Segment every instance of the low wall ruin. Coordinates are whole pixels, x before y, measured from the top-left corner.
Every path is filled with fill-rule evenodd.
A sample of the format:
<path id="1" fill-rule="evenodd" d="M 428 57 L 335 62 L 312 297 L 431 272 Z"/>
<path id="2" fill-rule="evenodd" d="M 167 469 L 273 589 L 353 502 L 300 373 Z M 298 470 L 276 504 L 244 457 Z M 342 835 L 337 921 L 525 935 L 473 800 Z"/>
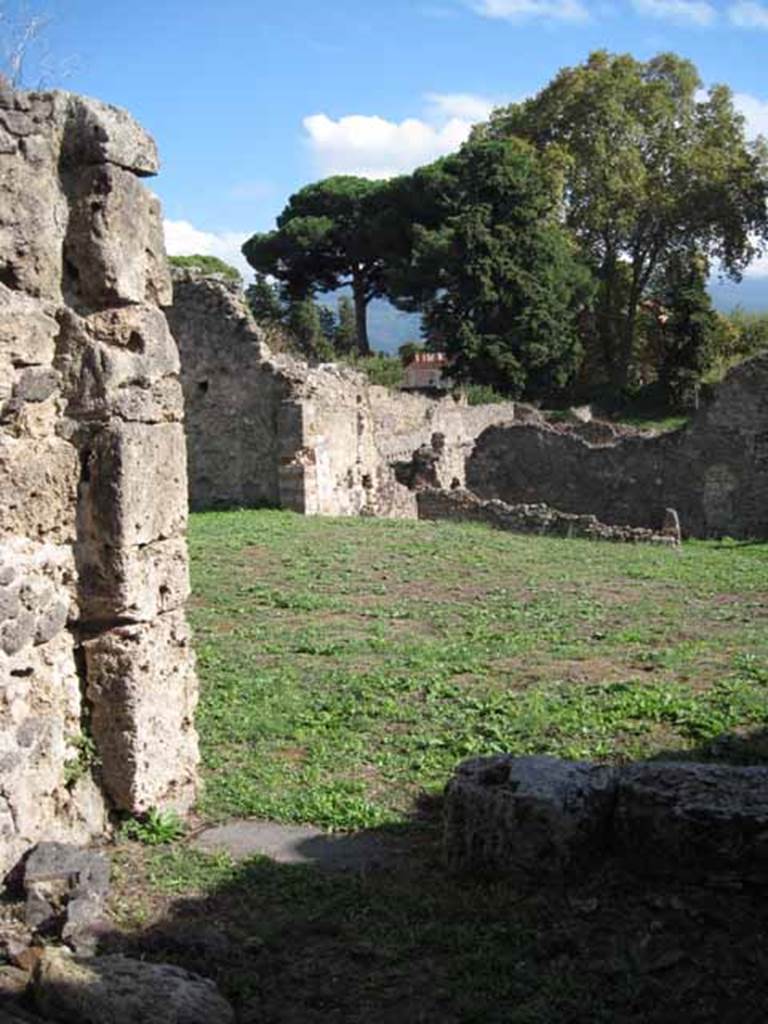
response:
<path id="1" fill-rule="evenodd" d="M 78 841 L 103 832 L 109 809 L 138 813 L 152 806 L 187 808 L 195 796 L 197 743 L 193 722 L 197 685 L 184 610 L 187 591 L 185 452 L 177 350 L 159 305 L 171 297 L 158 201 L 139 182 L 159 169 L 154 143 L 123 110 L 66 93 L 15 93 L 0 81 L 0 610 L 0 875 L 40 838 Z"/>
<path id="2" fill-rule="evenodd" d="M 667 506 L 677 510 L 684 536 L 703 537 L 768 538 L 768 353 L 764 353 L 733 368 L 708 402 L 684 429 L 655 436 L 611 436 L 603 443 L 590 443 L 575 433 L 545 424 L 510 424 L 493 426 L 479 436 L 467 465 L 467 487 L 484 499 L 500 499 L 508 504 L 543 503 L 569 513 L 592 514 L 605 523 L 659 529 Z"/>
<path id="3" fill-rule="evenodd" d="M 513 403 L 471 407 L 450 397 L 438 399 L 392 391 L 369 383 L 365 375 L 334 363 L 313 367 L 285 355 L 271 353 L 236 287 L 218 279 L 184 271 L 174 273 L 174 303 L 166 312 L 181 355 L 181 377 L 185 396 L 191 504 L 195 507 L 274 505 L 307 514 L 350 516 L 369 515 L 416 518 L 416 495 L 398 478 L 397 465 L 410 463 L 416 448 L 434 445 L 440 456 L 434 462 L 435 484 L 447 487 L 465 483 L 465 463 L 479 434 L 493 424 L 511 422 L 516 414 Z"/>

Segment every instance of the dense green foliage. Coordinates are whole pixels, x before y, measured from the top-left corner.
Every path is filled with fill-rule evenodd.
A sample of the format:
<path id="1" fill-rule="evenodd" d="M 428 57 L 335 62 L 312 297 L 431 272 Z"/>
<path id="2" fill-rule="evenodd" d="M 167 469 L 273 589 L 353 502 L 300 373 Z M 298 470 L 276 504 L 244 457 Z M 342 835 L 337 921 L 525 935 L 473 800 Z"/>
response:
<path id="1" fill-rule="evenodd" d="M 336 176 L 306 187 L 291 197 L 286 207 L 278 218 L 276 230 L 252 236 L 243 246 L 243 253 L 248 261 L 257 271 L 271 275 L 284 284 L 291 298 L 304 299 L 319 291 L 332 291 L 347 284 L 352 288 L 356 320 L 357 346 L 361 356 L 370 354 L 366 317 L 367 306 L 371 299 L 383 293 L 384 260 L 388 247 L 388 223 L 380 201 L 386 185 L 349 176 Z"/>
<path id="2" fill-rule="evenodd" d="M 768 240 L 768 151 L 762 138 L 750 143 L 728 87 L 717 85 L 704 92 L 693 64 L 668 52 L 646 61 L 598 51 L 579 66 L 564 69 L 533 98 L 498 109 L 457 153 L 387 183 L 337 176 L 307 187 L 291 197 L 273 232 L 252 236 L 243 249 L 252 266 L 278 280 L 292 300 L 351 285 L 354 309 L 344 302 L 335 331 L 323 332 L 337 352 L 350 351 L 353 326 L 358 353 L 369 354 L 365 310 L 373 297 L 386 296 L 401 309 L 420 313 L 426 345 L 453 355 L 452 372 L 461 380 L 537 400 L 590 400 L 614 409 L 650 389 L 657 401 L 679 409 L 694 399 L 700 383 L 766 342 L 762 325 L 739 314 L 731 322 L 712 313 L 704 287 L 712 267 L 735 280 Z"/>
<path id="3" fill-rule="evenodd" d="M 172 256 L 168 257 L 170 265 L 183 269 L 188 269 L 206 275 L 219 275 L 228 280 L 236 283 L 241 281 L 241 275 L 237 269 L 219 258 L 214 256 L 196 254 L 198 255 Z"/>
<path id="4" fill-rule="evenodd" d="M 367 357 L 353 356 L 341 356 L 342 361 L 365 374 L 370 383 L 394 389 L 400 388 L 403 381 L 403 365 L 400 359 L 380 352 Z"/>
<path id="5" fill-rule="evenodd" d="M 616 390 L 628 386 L 637 341 L 639 307 L 654 277 L 683 253 L 697 252 L 702 258 L 718 260 L 723 272 L 736 279 L 768 235 L 766 152 L 763 142 L 747 143 L 743 117 L 736 113 L 729 89 L 716 85 L 702 98 L 700 78 L 692 63 L 665 53 L 646 62 L 601 52 L 593 53 L 585 64 L 564 70 L 534 98 L 495 111 L 489 123 L 476 129 L 476 138 L 524 138 L 543 153 L 556 151 L 566 158 L 566 219 L 602 285 L 593 344 L 599 349 L 607 376 Z"/>
<path id="6" fill-rule="evenodd" d="M 414 211 L 413 242 L 408 263 L 395 268 L 390 287 L 407 303 L 423 310 L 425 331 L 429 346 L 447 351 L 454 358 L 452 372 L 460 378 L 488 385 L 514 395 L 551 396 L 561 390 L 575 373 L 581 350 L 576 317 L 590 298 L 590 276 L 559 220 L 562 189 L 561 163 L 540 155 L 528 144 L 512 139 L 466 144 L 458 153 L 417 171 L 400 189 L 409 191 Z"/>

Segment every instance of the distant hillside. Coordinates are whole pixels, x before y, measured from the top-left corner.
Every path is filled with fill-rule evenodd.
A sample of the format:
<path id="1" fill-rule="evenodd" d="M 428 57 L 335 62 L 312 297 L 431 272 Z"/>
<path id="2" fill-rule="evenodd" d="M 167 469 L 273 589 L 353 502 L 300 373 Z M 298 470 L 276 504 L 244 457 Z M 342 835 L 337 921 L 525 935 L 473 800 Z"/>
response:
<path id="1" fill-rule="evenodd" d="M 725 313 L 739 306 L 745 310 L 759 312 L 768 311 L 768 277 L 745 278 L 741 283 L 719 282 L 713 279 L 710 283 L 709 290 L 716 308 Z"/>
<path id="2" fill-rule="evenodd" d="M 394 355 L 403 343 L 420 340 L 420 319 L 418 315 L 400 312 L 385 299 L 375 299 L 369 305 L 369 332 L 372 349 Z M 710 293 L 716 308 L 726 313 L 738 306 L 748 311 L 768 311 L 768 277 L 745 278 L 740 284 L 710 280 Z M 343 290 L 318 297 L 320 302 L 334 309 Z"/>

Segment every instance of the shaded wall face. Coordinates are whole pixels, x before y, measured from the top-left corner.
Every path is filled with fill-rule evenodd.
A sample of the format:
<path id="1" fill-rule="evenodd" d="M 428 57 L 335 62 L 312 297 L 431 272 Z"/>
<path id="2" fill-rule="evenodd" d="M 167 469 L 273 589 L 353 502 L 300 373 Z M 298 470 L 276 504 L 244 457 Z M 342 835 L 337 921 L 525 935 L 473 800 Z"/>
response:
<path id="1" fill-rule="evenodd" d="M 768 354 L 736 367 L 686 429 L 655 438 L 627 437 L 606 445 L 592 446 L 573 435 L 538 426 L 494 427 L 481 434 L 467 466 L 467 486 L 483 498 L 499 498 L 507 503 L 543 502 L 568 513 L 592 513 L 605 522 L 659 529 L 667 506 L 678 510 L 684 535 L 700 537 L 768 537 Z"/>
<path id="2" fill-rule="evenodd" d="M 103 831 L 109 806 L 137 812 L 153 805 L 187 806 L 194 796 L 197 747 L 192 723 L 197 684 L 182 606 L 188 591 L 186 544 L 186 481 L 177 352 L 157 303 L 170 295 L 158 205 L 138 179 L 158 169 L 154 143 L 123 111 L 67 94 L 14 94 L 0 85 L 0 464 L 0 874 L 38 839 L 83 839 Z"/>
<path id="3" fill-rule="evenodd" d="M 174 303 L 165 311 L 181 356 L 181 378 L 184 394 L 189 476 L 189 498 L 193 507 L 279 505 L 278 467 L 279 463 L 278 419 L 285 387 L 268 362 L 259 330 L 226 284 L 179 273 L 174 282 Z"/>
<path id="4" fill-rule="evenodd" d="M 514 419 L 514 405 L 468 408 L 449 398 L 440 400 L 390 391 L 370 384 L 362 374 L 334 364 L 312 367 L 288 356 L 271 354 L 239 293 L 223 281 L 186 272 L 174 272 L 174 304 L 165 312 L 179 346 L 185 402 L 191 503 L 198 507 L 271 504 L 306 514 L 416 517 L 416 496 L 396 480 L 395 464 L 411 460 L 414 451 L 440 434 L 441 453 L 438 466 L 441 483 L 464 482 L 465 462 L 478 433 L 490 423 Z"/>

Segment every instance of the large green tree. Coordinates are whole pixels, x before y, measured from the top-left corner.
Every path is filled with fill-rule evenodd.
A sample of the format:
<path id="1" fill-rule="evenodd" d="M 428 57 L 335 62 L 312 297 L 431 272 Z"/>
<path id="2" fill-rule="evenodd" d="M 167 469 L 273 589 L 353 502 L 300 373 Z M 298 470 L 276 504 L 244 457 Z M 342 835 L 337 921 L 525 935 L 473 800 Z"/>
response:
<path id="1" fill-rule="evenodd" d="M 384 257 L 391 247 L 392 220 L 386 216 L 386 184 L 349 176 L 336 176 L 308 186 L 293 195 L 278 218 L 276 230 L 252 236 L 243 246 L 243 253 L 250 264 L 259 272 L 269 274 L 284 284 L 289 294 L 296 298 L 305 298 L 319 291 L 330 291 L 346 285 L 350 286 L 354 302 L 358 350 L 361 355 L 370 354 L 367 326 L 367 308 L 369 301 L 384 292 Z"/>
<path id="2" fill-rule="evenodd" d="M 765 144 L 746 141 L 743 118 L 735 112 L 730 91 L 718 84 L 704 96 L 695 66 L 672 54 L 662 54 L 646 62 L 600 51 L 592 54 L 584 65 L 562 70 L 536 97 L 495 111 L 488 123 L 475 129 L 476 139 L 521 138 L 545 153 L 557 149 L 567 157 L 566 218 L 601 281 L 597 331 L 614 388 L 626 387 L 636 338 L 640 303 L 658 270 L 677 253 L 695 251 L 719 263 L 724 273 L 737 280 L 768 233 Z"/>
<path id="3" fill-rule="evenodd" d="M 562 161 L 554 154 L 540 156 L 530 144 L 514 138 L 467 143 L 461 150 L 392 185 L 401 192 L 400 209 L 410 209 L 414 219 L 411 257 L 390 276 L 390 287 L 401 306 L 422 309 L 425 332 L 430 346 L 444 349 L 454 357 L 453 373 L 515 395 L 550 396 L 563 388 L 573 376 L 580 356 L 578 315 L 591 296 L 591 277 L 560 221 L 562 202 Z"/>

